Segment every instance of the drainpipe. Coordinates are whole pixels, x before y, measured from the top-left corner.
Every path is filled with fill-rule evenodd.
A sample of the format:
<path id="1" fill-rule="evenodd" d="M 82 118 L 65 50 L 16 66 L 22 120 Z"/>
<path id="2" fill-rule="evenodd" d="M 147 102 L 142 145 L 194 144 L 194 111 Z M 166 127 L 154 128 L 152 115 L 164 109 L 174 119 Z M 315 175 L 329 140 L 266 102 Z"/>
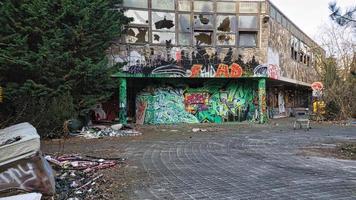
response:
<path id="1" fill-rule="evenodd" d="M 267 110 L 266 93 L 266 79 L 264 78 L 262 78 L 258 80 L 258 87 L 259 105 L 259 123 L 261 123 L 262 124 L 267 122 Z"/>
<path id="2" fill-rule="evenodd" d="M 127 79 L 125 78 L 119 78 L 119 114 L 118 119 L 119 117 L 119 123 L 123 124 L 127 124 Z"/>

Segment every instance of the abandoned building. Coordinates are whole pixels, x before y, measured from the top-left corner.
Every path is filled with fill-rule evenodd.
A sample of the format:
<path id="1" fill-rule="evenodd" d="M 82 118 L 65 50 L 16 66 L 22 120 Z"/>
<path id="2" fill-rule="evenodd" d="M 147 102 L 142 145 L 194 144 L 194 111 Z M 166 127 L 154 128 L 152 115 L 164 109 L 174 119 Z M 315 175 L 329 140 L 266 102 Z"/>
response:
<path id="1" fill-rule="evenodd" d="M 281 12 L 277 7 L 267 0 L 252 0 L 248 1 L 228 0 L 124 0 L 122 6 L 125 11 L 125 15 L 133 19 L 124 31 L 124 36 L 111 47 L 108 54 L 111 64 L 121 63 L 122 69 L 112 77 L 119 78 L 119 120 L 125 124 L 127 120 L 140 124 L 202 123 L 207 122 L 218 123 L 247 120 L 262 123 L 271 118 L 290 116 L 294 108 L 311 106 L 311 83 L 318 80 L 316 72 L 314 68 L 316 64 L 316 52 L 324 52 L 321 48 Z"/>

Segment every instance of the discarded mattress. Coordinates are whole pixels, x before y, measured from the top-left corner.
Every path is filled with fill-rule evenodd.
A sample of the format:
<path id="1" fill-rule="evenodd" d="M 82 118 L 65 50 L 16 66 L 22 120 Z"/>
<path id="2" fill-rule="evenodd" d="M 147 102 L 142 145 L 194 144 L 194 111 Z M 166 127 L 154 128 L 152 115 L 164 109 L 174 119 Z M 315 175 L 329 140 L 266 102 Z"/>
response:
<path id="1" fill-rule="evenodd" d="M 31 124 L 27 123 L 22 123 L 0 130 L 0 166 L 14 161 L 19 160 L 34 154 L 40 150 L 40 138 L 35 128 Z"/>
<path id="2" fill-rule="evenodd" d="M 27 193 L 29 194 L 24 194 L 18 195 L 7 197 L 0 198 L 0 200 L 40 200 L 42 196 L 42 194 L 38 193 Z"/>

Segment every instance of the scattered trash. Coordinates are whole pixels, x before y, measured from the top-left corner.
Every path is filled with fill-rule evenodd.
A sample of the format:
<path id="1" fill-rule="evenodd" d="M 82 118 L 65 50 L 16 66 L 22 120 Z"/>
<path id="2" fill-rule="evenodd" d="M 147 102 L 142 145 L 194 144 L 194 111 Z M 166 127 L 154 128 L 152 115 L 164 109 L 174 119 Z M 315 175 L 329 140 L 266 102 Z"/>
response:
<path id="1" fill-rule="evenodd" d="M 123 125 L 121 124 L 114 124 L 116 125 L 112 125 L 111 128 L 116 131 L 118 131 L 122 129 L 123 127 Z"/>
<path id="2" fill-rule="evenodd" d="M 207 132 L 207 129 L 193 128 L 192 131 L 195 132 Z"/>
<path id="3" fill-rule="evenodd" d="M 69 155 L 55 156 L 48 155 L 44 158 L 52 164 L 57 173 L 56 180 L 56 188 L 57 194 L 56 199 L 70 199 L 74 200 L 78 199 L 87 199 L 93 195 L 103 193 L 100 190 L 100 183 L 105 182 L 103 179 L 103 174 L 97 172 L 101 170 L 113 167 L 117 165 L 125 164 L 125 158 L 103 158 L 92 156 Z"/>
<path id="4" fill-rule="evenodd" d="M 116 125 L 108 126 L 97 126 L 87 127 L 83 127 L 82 131 L 78 134 L 75 136 L 82 136 L 88 139 L 106 137 L 112 137 L 131 136 L 137 136 L 142 135 L 142 133 L 133 129 L 131 126 L 119 124 L 114 124 Z"/>

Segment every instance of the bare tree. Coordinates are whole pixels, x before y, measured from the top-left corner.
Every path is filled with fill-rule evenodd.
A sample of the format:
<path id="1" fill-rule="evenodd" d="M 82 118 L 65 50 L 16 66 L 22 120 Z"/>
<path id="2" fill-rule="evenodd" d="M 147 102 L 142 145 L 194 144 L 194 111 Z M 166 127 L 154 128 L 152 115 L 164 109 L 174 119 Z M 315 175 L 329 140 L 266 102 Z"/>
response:
<path id="1" fill-rule="evenodd" d="M 342 26 L 349 25 L 351 25 L 350 24 L 355 27 L 356 25 L 355 15 L 356 11 L 356 7 L 351 7 L 347 9 L 345 13 L 343 13 L 341 9 L 337 4 L 335 1 L 329 3 L 329 10 L 331 11 L 330 18 L 340 25 Z"/>
<path id="2" fill-rule="evenodd" d="M 351 117 L 353 113 L 356 113 L 356 107 L 353 102 L 356 102 L 355 96 L 356 92 L 356 83 L 355 76 L 352 72 L 355 68 L 355 58 L 356 42 L 355 30 L 350 26 L 341 26 L 336 23 L 329 23 L 331 24 L 326 24 L 321 27 L 317 39 L 325 51 L 325 56 L 321 53 L 316 51 L 315 53 L 318 64 L 316 69 L 321 78 L 325 86 L 324 93 L 324 100 L 327 105 L 327 118 L 336 120 L 347 119 Z"/>

